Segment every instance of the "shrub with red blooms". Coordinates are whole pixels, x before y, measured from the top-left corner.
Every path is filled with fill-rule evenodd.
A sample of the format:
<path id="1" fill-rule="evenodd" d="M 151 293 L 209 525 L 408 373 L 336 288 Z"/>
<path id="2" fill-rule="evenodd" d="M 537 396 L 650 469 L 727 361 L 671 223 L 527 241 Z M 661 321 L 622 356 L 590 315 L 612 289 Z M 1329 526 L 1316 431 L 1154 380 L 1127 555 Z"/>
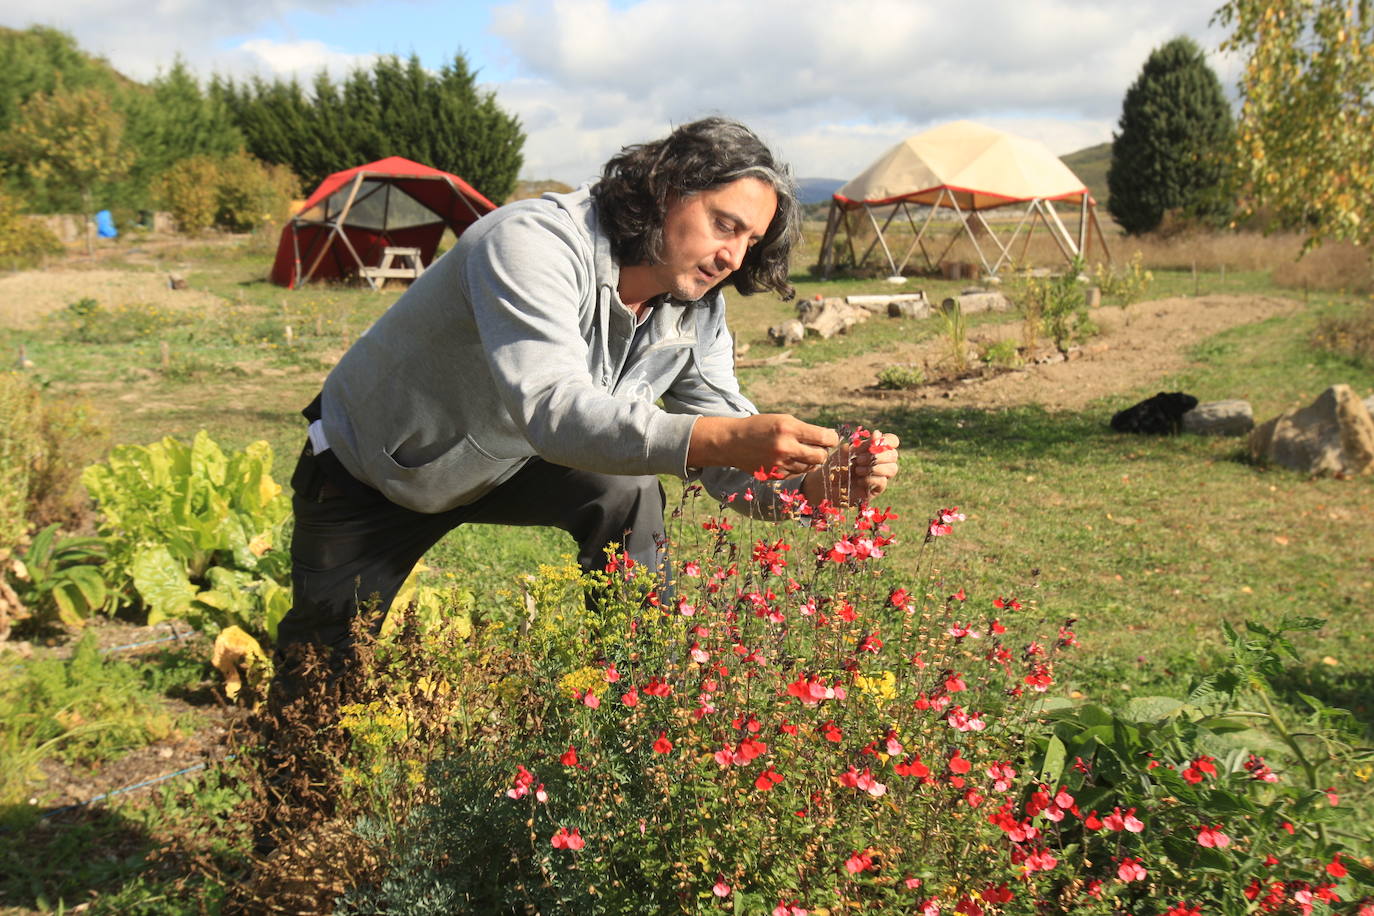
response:
<path id="1" fill-rule="evenodd" d="M 1359 907 L 1369 869 L 1320 830 L 1313 795 L 1286 783 L 1220 720 L 1225 710 L 1137 709 L 1129 716 L 1057 700 L 1045 709 L 1062 655 L 1077 645 L 1072 620 L 1044 620 L 1028 593 L 975 595 L 933 569 L 935 549 L 964 517 L 957 509 L 941 509 L 916 526 L 868 504 L 846 511 L 788 494 L 794 518 L 775 527 L 744 518 L 700 517 L 694 488 L 676 513 L 671 582 L 614 555 L 591 587 L 592 611 L 567 575 L 548 570 L 527 596 L 534 614 L 520 630 L 485 634 L 528 663 L 490 691 L 509 700 L 485 721 L 465 723 L 459 747 L 428 776 L 438 801 L 414 820 L 382 886 L 355 894 L 350 906 L 411 912 L 682 913 L 1027 913 L 1047 911 L 1191 915 L 1253 910 L 1308 913 L 1317 907 Z M 884 563 L 901 548 L 915 552 L 912 574 L 897 574 Z M 765 471 L 757 486 L 779 486 Z"/>

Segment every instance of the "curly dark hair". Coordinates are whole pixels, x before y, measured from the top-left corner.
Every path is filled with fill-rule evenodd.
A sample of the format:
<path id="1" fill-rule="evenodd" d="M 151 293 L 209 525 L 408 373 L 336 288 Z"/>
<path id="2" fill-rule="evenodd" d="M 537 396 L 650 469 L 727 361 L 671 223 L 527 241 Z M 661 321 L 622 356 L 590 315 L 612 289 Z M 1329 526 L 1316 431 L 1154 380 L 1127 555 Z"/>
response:
<path id="1" fill-rule="evenodd" d="M 664 219 L 669 203 L 677 198 L 719 188 L 742 178 L 755 178 L 771 186 L 777 198 L 777 211 L 762 238 L 747 253 L 740 267 L 726 280 L 745 296 L 770 288 L 786 300 L 796 294 L 788 279 L 791 247 L 799 236 L 800 213 L 795 184 L 788 169 L 751 130 L 733 119 L 710 117 L 678 127 L 664 139 L 625 147 L 605 165 L 601 179 L 591 188 L 602 230 L 609 236 L 613 254 L 622 265 L 659 264 L 662 252 Z"/>

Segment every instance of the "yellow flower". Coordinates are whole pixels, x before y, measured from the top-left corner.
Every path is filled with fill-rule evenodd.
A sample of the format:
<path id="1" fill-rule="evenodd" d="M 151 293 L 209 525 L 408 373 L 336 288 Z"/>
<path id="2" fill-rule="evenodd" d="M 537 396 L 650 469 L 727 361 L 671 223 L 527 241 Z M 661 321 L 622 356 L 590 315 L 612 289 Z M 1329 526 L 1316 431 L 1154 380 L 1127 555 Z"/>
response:
<path id="1" fill-rule="evenodd" d="M 880 676 L 868 677 L 861 675 L 855 675 L 855 684 L 861 692 L 871 695 L 878 699 L 890 699 L 895 697 L 896 689 L 896 678 L 894 672 L 885 669 Z"/>

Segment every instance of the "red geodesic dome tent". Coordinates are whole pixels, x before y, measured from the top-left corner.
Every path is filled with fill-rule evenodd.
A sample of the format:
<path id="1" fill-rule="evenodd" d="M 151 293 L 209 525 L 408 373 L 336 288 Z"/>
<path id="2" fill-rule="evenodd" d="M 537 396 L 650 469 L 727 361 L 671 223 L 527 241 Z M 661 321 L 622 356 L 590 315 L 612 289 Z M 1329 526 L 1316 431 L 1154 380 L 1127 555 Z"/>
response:
<path id="1" fill-rule="evenodd" d="M 282 231 L 270 278 L 277 284 L 293 289 L 311 280 L 351 277 L 382 262 L 386 248 L 418 248 L 423 265 L 430 264 L 445 228 L 458 235 L 495 205 L 460 177 L 399 157 L 390 157 L 327 176 Z"/>

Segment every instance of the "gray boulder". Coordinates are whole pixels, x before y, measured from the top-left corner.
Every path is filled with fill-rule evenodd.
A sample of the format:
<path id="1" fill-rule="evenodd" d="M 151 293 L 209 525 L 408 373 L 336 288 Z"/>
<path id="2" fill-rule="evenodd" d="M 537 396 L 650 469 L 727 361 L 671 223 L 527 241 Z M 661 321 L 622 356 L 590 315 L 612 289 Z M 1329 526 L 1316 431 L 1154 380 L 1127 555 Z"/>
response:
<path id="1" fill-rule="evenodd" d="M 1182 429 L 1186 432 L 1202 435 L 1235 436 L 1247 435 L 1255 426 L 1251 405 L 1245 400 L 1234 399 L 1200 404 L 1182 415 Z"/>
<path id="2" fill-rule="evenodd" d="M 1353 476 L 1374 472 L 1374 421 L 1369 410 L 1348 385 L 1339 384 L 1328 388 L 1310 406 L 1285 412 L 1254 429 L 1249 438 L 1249 452 L 1254 459 L 1284 466 L 1312 475 Z"/>

